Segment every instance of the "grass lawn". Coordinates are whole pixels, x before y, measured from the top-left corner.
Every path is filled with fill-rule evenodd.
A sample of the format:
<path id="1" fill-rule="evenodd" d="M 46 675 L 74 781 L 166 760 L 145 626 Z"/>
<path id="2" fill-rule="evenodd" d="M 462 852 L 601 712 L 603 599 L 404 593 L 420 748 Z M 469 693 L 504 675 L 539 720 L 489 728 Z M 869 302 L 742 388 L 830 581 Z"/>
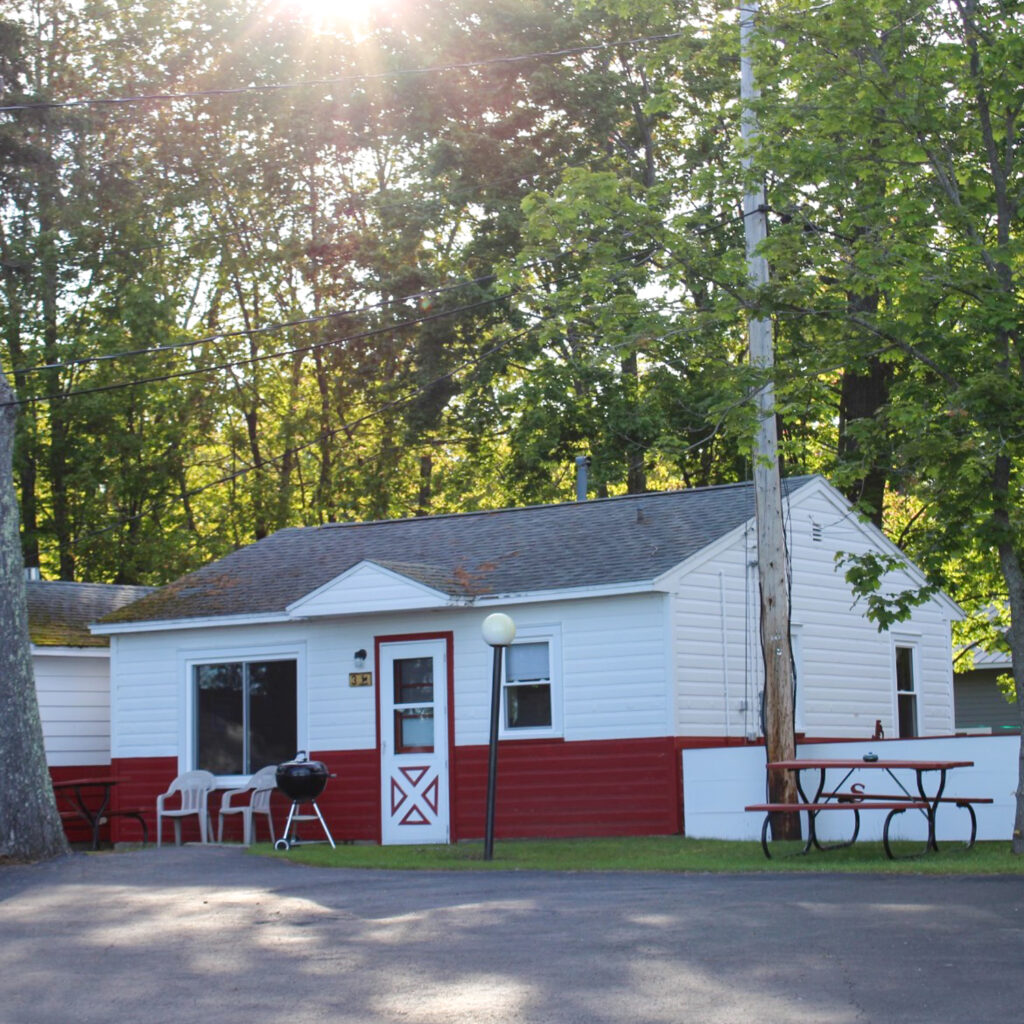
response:
<path id="1" fill-rule="evenodd" d="M 501 870 L 711 872 L 849 872 L 883 874 L 958 874 L 969 875 L 1024 874 L 1024 858 L 1011 855 L 1009 842 L 983 842 L 968 851 L 952 843 L 942 844 L 940 852 L 893 862 L 886 857 L 881 843 L 860 842 L 849 848 L 824 852 L 814 851 L 805 856 L 784 856 L 766 860 L 758 842 L 689 839 L 677 836 L 640 837 L 561 840 L 500 840 L 495 843 L 493 861 L 483 861 L 483 843 L 413 846 L 339 845 L 335 850 L 325 844 L 300 845 L 286 852 L 277 852 L 267 843 L 252 846 L 254 855 L 270 856 L 322 867 L 403 870 Z M 907 853 L 920 848 L 908 846 Z"/>

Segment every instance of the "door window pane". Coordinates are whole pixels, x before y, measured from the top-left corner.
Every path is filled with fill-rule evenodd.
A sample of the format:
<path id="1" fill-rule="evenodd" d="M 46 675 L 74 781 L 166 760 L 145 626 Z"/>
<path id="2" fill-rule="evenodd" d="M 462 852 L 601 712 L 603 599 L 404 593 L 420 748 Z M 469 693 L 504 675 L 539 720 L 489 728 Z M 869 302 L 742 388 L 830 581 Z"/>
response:
<path id="1" fill-rule="evenodd" d="M 393 662 L 395 697 L 394 704 L 408 704 L 429 703 L 433 701 L 433 659 L 429 657 L 397 659 Z"/>
<path id="2" fill-rule="evenodd" d="M 425 708 L 395 710 L 395 741 L 396 751 L 400 753 L 412 751 L 421 752 L 433 751 L 434 745 L 434 731 L 433 708 Z"/>

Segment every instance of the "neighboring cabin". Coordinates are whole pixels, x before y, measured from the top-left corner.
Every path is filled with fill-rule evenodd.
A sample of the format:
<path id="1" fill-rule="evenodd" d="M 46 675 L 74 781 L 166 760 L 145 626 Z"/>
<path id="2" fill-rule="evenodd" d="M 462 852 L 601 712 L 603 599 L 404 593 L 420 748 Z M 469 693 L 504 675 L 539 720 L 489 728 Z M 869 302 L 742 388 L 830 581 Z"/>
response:
<path id="1" fill-rule="evenodd" d="M 30 580 L 26 584 L 31 651 L 47 761 L 54 779 L 96 774 L 96 767 L 110 765 L 110 654 L 108 637 L 91 633 L 88 625 L 152 591 L 150 587 Z"/>
<path id="2" fill-rule="evenodd" d="M 93 630 L 110 639 L 113 658 L 112 759 L 122 800 L 148 807 L 176 773 L 197 767 L 211 769 L 225 786 L 304 749 L 336 773 L 319 801 L 336 838 L 404 843 L 479 839 L 484 826 L 491 655 L 479 632 L 484 616 L 499 609 L 514 617 L 518 634 L 506 657 L 502 694 L 497 830 L 498 837 L 673 833 L 683 830 L 680 752 L 684 747 L 748 742 L 759 738 L 762 682 L 752 485 L 741 484 L 556 505 L 281 531 L 120 609 Z M 797 730 L 812 738 L 868 738 L 879 721 L 887 736 L 951 734 L 954 726 L 950 623 L 960 610 L 942 594 L 915 610 L 911 621 L 881 634 L 865 617 L 835 565 L 836 551 L 896 551 L 877 529 L 860 521 L 843 497 L 820 477 L 802 477 L 784 482 L 792 578 L 793 638 L 798 677 Z M 892 582 L 901 588 L 921 577 L 910 567 Z"/>
<path id="3" fill-rule="evenodd" d="M 997 682 L 999 676 L 1009 674 L 1012 668 L 1010 654 L 998 651 L 976 651 L 973 656 L 973 665 L 971 669 L 954 673 L 955 721 L 957 730 L 977 732 L 990 731 L 995 735 L 1020 731 L 1020 721 L 1016 705 L 1007 700 Z"/>

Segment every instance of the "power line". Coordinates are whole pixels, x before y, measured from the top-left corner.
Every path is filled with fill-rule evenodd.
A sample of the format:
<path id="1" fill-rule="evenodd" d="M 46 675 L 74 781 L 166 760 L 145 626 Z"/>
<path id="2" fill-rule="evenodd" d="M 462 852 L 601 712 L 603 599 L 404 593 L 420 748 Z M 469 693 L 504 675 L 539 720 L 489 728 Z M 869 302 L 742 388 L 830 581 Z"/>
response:
<path id="1" fill-rule="evenodd" d="M 428 392 L 439 383 L 452 378 L 458 372 L 468 367 L 477 367 L 487 358 L 497 353 L 510 344 L 530 333 L 534 328 L 530 327 L 507 337 L 472 359 L 468 360 L 415 389 L 411 394 L 390 400 L 363 415 L 322 432 L 313 439 L 291 447 L 276 455 L 263 458 L 250 465 L 190 490 L 185 494 L 176 496 L 131 516 L 124 517 L 117 522 L 100 530 L 76 537 L 76 543 L 109 533 L 143 517 L 162 511 L 181 498 L 191 498 L 213 488 L 242 478 L 248 474 L 279 463 L 344 432 L 348 433 L 366 422 L 403 405 Z"/>
<path id="2" fill-rule="evenodd" d="M 382 326 L 352 335 L 220 364 L 75 390 L 58 395 L 31 396 L 0 404 L 0 408 L 8 406 L 22 406 L 65 399 L 83 395 L 112 391 L 149 383 L 157 383 L 309 352 L 402 329 L 495 304 L 522 292 L 523 288 L 514 288 L 511 292 L 461 306 Z M 256 336 L 290 328 L 318 323 L 344 316 L 360 316 L 374 310 L 493 281 L 497 275 L 490 274 L 410 294 L 400 298 L 371 305 L 358 310 L 340 310 L 251 329 L 242 329 L 210 335 L 202 338 L 146 348 L 83 357 L 59 363 L 42 364 L 15 371 L 19 374 L 67 369 L 94 363 L 182 350 L 225 339 Z M 553 259 L 538 258 L 522 265 L 523 270 L 555 264 Z M 637 264 L 628 256 L 618 262 L 632 266 Z M 612 275 L 609 283 L 615 283 L 622 275 Z M 568 278 L 562 277 L 552 283 L 562 284 Z"/>
<path id="3" fill-rule="evenodd" d="M 437 203 L 450 199 L 471 201 L 484 190 L 492 187 L 522 182 L 529 188 L 537 188 L 536 183 L 522 175 L 508 175 L 466 183 L 430 198 L 405 198 L 381 199 L 382 192 L 363 192 L 331 193 L 332 201 L 352 205 L 361 204 L 375 212 L 383 212 L 408 209 L 427 210 Z M 123 255 L 137 255 L 144 252 L 166 250 L 188 251 L 202 245 L 228 238 L 240 238 L 244 233 L 240 228 L 229 228 L 222 231 L 212 231 L 136 245 L 112 245 L 108 251 Z M 81 244 L 81 238 L 65 233 L 56 245 L 62 252 Z M 549 177 L 556 177 L 560 172 L 577 167 L 576 163 L 566 164 L 545 165 L 544 172 Z M 94 253 L 83 253 L 79 262 L 91 258 Z M 603 150 L 595 144 L 592 151 L 603 156 Z M 304 245 L 316 243 L 316 239 L 303 240 Z M 428 179 L 427 184 L 435 184 L 435 179 Z M 68 260 L 69 264 L 74 265 L 74 260 Z"/>
<path id="4" fill-rule="evenodd" d="M 143 103 L 158 103 L 200 98 L 234 96 L 349 84 L 353 82 L 392 79 L 420 75 L 427 75 L 498 66 L 514 65 L 544 60 L 551 60 L 614 48 L 668 41 L 683 37 L 685 33 L 675 32 L 602 42 L 555 50 L 406 69 L 397 69 L 393 71 L 356 73 L 330 78 L 283 83 L 175 92 L 166 92 L 120 97 L 88 97 L 71 100 L 0 105 L 0 112 L 7 112 L 85 107 L 112 107 Z"/>
<path id="5" fill-rule="evenodd" d="M 43 364 L 16 370 L 20 374 L 67 369 L 97 363 L 182 350 L 232 338 L 253 337 L 299 326 L 306 326 L 346 316 L 361 316 L 373 310 L 383 309 L 406 302 L 420 300 L 450 291 L 494 281 L 495 274 L 491 273 L 451 284 L 423 290 L 390 300 L 385 300 L 355 309 L 343 309 L 287 321 L 283 321 L 257 328 L 241 329 L 216 333 L 197 339 L 131 350 L 82 357 L 61 362 Z"/>
<path id="6" fill-rule="evenodd" d="M 501 295 L 452 309 L 372 329 L 352 335 L 313 344 L 226 362 L 206 367 L 198 367 L 186 370 L 70 391 L 59 395 L 41 395 L 0 403 L 0 408 L 12 406 L 23 406 L 45 402 L 61 401 L 86 395 L 109 392 L 152 383 L 157 383 L 236 368 L 292 355 L 303 354 L 325 348 L 405 329 L 425 323 L 492 305 L 506 300 L 509 296 Z"/>

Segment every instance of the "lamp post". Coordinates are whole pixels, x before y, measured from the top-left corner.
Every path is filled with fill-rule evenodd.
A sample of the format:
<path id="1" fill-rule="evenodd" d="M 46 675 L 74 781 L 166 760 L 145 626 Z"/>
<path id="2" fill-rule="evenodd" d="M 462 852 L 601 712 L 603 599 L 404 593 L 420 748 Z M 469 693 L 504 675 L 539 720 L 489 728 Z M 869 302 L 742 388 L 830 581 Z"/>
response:
<path id="1" fill-rule="evenodd" d="M 486 617 L 482 625 L 482 632 L 485 642 L 493 648 L 493 659 L 487 795 L 484 860 L 492 860 L 493 854 L 494 819 L 496 787 L 499 721 L 501 698 L 502 649 L 510 645 L 515 637 L 515 624 L 511 617 L 503 613 L 494 613 Z"/>

